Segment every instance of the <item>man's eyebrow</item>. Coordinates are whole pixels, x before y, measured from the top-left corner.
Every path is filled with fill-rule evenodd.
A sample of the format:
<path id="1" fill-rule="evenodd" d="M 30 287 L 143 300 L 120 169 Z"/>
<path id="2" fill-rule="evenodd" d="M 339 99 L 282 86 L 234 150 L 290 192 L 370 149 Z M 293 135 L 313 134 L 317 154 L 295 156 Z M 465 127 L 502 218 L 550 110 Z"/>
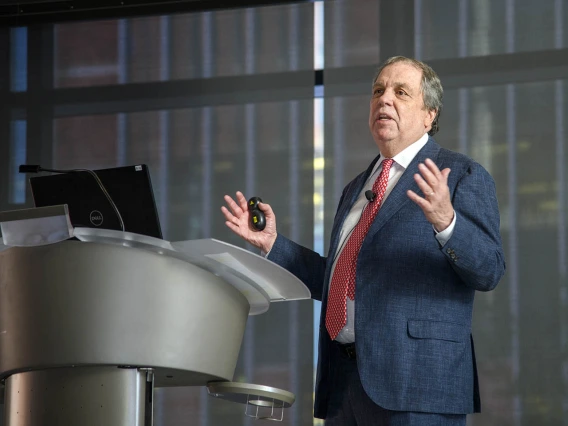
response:
<path id="1" fill-rule="evenodd" d="M 394 87 L 406 89 L 405 90 L 412 93 L 412 89 L 407 84 L 400 82 L 395 82 L 394 85 Z"/>
<path id="2" fill-rule="evenodd" d="M 395 82 L 394 81 L 393 86 L 397 88 L 402 88 L 411 93 L 412 93 L 412 89 L 406 83 L 400 82 Z M 378 87 L 383 87 L 386 85 L 382 82 L 378 81 L 376 81 L 373 86 L 373 88 Z"/>

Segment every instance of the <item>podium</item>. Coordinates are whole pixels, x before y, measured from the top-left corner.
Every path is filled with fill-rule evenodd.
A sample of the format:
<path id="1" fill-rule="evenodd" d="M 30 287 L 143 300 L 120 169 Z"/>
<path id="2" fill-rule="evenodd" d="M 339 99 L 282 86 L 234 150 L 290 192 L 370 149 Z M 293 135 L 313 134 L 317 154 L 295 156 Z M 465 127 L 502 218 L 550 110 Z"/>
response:
<path id="1" fill-rule="evenodd" d="M 152 424 L 153 387 L 176 386 L 208 386 L 212 395 L 239 402 L 258 407 L 286 408 L 294 402 L 294 396 L 289 392 L 264 386 L 231 383 L 248 316 L 266 312 L 272 302 L 308 299 L 311 293 L 295 276 L 266 259 L 234 246 L 212 239 L 170 242 L 126 232 L 76 227 L 73 234 L 79 241 L 68 240 L 52 244 L 30 247 L 0 247 L 0 378 L 5 381 L 5 426 L 118 425 L 148 426 Z"/>

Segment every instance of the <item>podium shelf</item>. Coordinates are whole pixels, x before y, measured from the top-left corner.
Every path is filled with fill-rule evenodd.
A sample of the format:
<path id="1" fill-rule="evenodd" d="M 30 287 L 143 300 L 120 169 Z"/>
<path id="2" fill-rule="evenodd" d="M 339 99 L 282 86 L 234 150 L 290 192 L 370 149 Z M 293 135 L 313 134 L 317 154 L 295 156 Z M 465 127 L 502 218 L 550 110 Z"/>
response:
<path id="1" fill-rule="evenodd" d="M 309 299 L 311 295 L 306 286 L 292 274 L 280 266 L 244 249 L 235 246 L 215 239 L 204 239 L 170 242 L 155 238 L 132 233 L 104 229 L 86 228 L 75 228 L 74 234 L 80 241 L 117 245 L 145 250 L 186 261 L 216 275 L 232 285 L 244 295 L 250 304 L 250 315 L 262 314 L 268 310 L 270 302 L 288 301 Z"/>

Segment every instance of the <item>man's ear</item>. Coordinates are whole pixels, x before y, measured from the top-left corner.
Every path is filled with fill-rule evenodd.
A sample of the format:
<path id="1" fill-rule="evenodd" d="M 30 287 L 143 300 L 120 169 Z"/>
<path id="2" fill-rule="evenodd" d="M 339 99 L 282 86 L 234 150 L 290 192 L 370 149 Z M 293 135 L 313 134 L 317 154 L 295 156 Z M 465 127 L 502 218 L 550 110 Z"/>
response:
<path id="1" fill-rule="evenodd" d="M 430 125 L 433 123 L 438 113 L 438 111 L 437 109 L 433 109 L 429 111 Z"/>
<path id="2" fill-rule="evenodd" d="M 429 111 L 428 109 L 428 114 L 426 115 L 424 124 L 426 128 L 431 129 L 432 127 L 432 125 L 437 115 L 438 110 L 436 109 L 430 109 Z"/>

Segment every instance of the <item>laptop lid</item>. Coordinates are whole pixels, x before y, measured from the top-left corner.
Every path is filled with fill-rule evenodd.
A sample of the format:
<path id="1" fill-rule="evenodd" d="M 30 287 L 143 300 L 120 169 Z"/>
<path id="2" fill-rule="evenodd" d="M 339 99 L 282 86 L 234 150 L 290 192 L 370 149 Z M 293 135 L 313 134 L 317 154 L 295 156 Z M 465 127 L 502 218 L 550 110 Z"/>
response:
<path id="1" fill-rule="evenodd" d="M 104 228 L 106 229 L 121 230 L 120 222 L 114 210 L 93 176 L 86 172 L 72 172 L 45 176 L 31 177 L 30 181 L 34 202 L 36 207 L 67 204 L 72 225 L 76 227 Z M 125 231 L 131 232 L 162 239 L 162 234 L 153 192 L 149 171 L 146 165 L 128 166 L 98 170 L 94 170 L 114 202 L 123 219 Z"/>

